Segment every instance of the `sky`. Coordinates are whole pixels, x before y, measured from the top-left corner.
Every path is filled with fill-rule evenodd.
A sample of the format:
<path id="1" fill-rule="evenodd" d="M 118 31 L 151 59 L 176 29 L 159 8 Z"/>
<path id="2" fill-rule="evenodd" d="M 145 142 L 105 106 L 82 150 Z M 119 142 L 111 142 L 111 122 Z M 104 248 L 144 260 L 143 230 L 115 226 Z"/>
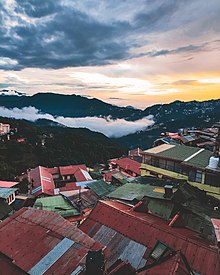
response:
<path id="1" fill-rule="evenodd" d="M 95 97 L 115 105 L 124 106 L 128 105 L 143 108 L 158 103 L 167 103 L 176 100 L 188 101 L 193 100 L 204 100 L 220 98 L 220 0 L 214 0 L 117 0 L 56 0 L 0 0 L 0 89 L 13 89 L 30 95 L 40 92 L 52 92 L 66 94 L 78 94 L 89 97 Z"/>

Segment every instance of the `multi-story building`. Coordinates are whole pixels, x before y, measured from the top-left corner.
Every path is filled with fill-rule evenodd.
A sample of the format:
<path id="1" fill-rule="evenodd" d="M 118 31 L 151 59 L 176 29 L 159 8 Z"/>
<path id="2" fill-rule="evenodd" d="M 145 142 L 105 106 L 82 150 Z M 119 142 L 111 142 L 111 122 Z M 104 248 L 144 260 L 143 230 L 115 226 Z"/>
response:
<path id="1" fill-rule="evenodd" d="M 166 178 L 183 179 L 192 185 L 197 187 L 202 190 L 206 191 L 208 194 L 220 199 L 220 176 L 219 157 L 215 157 L 212 152 L 207 150 L 183 145 L 178 145 L 165 144 L 143 151 L 143 160 L 141 168 L 141 176 L 154 175 L 162 178 Z"/>

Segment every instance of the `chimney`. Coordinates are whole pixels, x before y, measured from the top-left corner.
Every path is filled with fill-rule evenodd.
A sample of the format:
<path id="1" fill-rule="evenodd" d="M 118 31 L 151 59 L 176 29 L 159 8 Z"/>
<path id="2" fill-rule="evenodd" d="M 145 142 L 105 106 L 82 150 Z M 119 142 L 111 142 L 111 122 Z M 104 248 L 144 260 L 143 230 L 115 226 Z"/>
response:
<path id="1" fill-rule="evenodd" d="M 164 187 L 165 191 L 164 198 L 171 198 L 173 195 L 173 186 L 171 185 L 165 185 Z"/>

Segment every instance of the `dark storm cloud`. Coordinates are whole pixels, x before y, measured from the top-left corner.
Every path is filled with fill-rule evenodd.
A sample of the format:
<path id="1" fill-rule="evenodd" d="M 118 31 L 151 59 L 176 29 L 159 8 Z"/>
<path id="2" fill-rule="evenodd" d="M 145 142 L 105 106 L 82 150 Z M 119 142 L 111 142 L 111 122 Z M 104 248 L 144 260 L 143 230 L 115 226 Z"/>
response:
<path id="1" fill-rule="evenodd" d="M 59 68 L 79 66 L 91 66 L 110 64 L 118 60 L 125 60 L 131 58 L 140 56 L 135 54 L 135 48 L 142 46 L 146 43 L 146 34 L 153 32 L 161 32 L 174 28 L 180 23 L 173 19 L 179 11 L 186 6 L 187 0 L 175 1 L 174 0 L 166 1 L 159 0 L 155 1 L 139 1 L 144 8 L 138 11 L 128 19 L 122 15 L 126 12 L 126 7 L 130 7 L 128 13 L 132 8 L 136 9 L 137 4 L 131 1 L 118 3 L 119 15 L 115 9 L 116 1 L 108 1 L 103 3 L 107 8 L 103 11 L 107 14 L 112 12 L 114 7 L 115 19 L 104 20 L 99 18 L 99 13 L 95 15 L 90 11 L 96 4 L 97 8 L 101 5 L 99 1 L 64 1 L 46 0 L 42 1 L 34 0 L 16 0 L 14 5 L 7 4 L 7 0 L 0 1 L 0 21 L 2 28 L 0 28 L 0 36 L 1 40 L 0 49 L 0 58 L 3 60 L 0 63 L 0 69 L 10 69 L 19 70 L 27 67 L 46 68 Z M 154 57 L 159 55 L 172 54 L 190 51 L 197 50 L 197 46 L 190 45 L 186 47 L 181 47 L 175 50 L 164 50 L 142 54 Z M 77 9 L 75 4 L 84 5 L 84 9 Z"/>

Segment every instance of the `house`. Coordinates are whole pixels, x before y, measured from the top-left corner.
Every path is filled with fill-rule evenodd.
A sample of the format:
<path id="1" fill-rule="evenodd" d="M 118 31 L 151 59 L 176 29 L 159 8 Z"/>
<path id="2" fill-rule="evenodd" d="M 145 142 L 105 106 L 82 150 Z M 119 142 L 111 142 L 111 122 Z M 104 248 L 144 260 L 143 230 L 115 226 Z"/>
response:
<path id="1" fill-rule="evenodd" d="M 31 208 L 22 208 L 6 219 L 0 223 L 0 259 L 1 273 L 6 274 L 82 274 L 83 270 L 85 271 L 86 259 L 88 252 L 93 253 L 97 253 L 104 247 L 92 239 L 74 225 L 69 222 L 56 213 L 49 211 L 39 210 Z"/>
<path id="2" fill-rule="evenodd" d="M 1 186 L 0 191 L 0 198 L 5 200 L 6 201 L 8 205 L 10 205 L 15 201 L 15 197 L 18 190 L 17 188 L 2 188 Z"/>
<path id="3" fill-rule="evenodd" d="M 96 204 L 100 197 L 93 191 L 90 189 L 85 189 L 83 188 L 79 190 L 64 191 L 59 193 L 68 201 L 80 212 L 86 209 L 90 208 L 90 209 Z"/>
<path id="4" fill-rule="evenodd" d="M 10 124 L 8 124 L 0 123 L 0 135 L 5 135 L 9 133 L 10 131 Z"/>
<path id="5" fill-rule="evenodd" d="M 96 241 L 107 247 L 107 251 L 109 251 L 109 256 L 106 260 L 106 267 L 111 266 L 120 260 L 129 262 L 139 275 L 143 270 L 144 274 L 190 274 L 189 269 L 198 274 L 215 275 L 220 274 L 220 269 L 218 251 L 217 245 L 211 240 L 202 239 L 198 233 L 185 228 L 175 228 L 170 226 L 162 219 L 147 213 L 141 213 L 133 211 L 131 206 L 115 201 L 99 201 L 91 212 L 86 220 L 80 225 L 80 229 Z M 181 269 L 182 264 L 184 266 L 184 270 L 188 270 L 188 273 L 172 273 L 171 269 L 174 265 L 176 259 L 180 265 L 175 266 Z M 155 273 L 159 270 L 162 271 L 162 264 L 166 266 L 166 273 Z M 152 267 L 156 272 L 148 273 Z M 182 258 L 183 263 L 179 262 Z M 176 255 L 177 259 L 172 257 Z"/>
<path id="6" fill-rule="evenodd" d="M 110 169 L 116 169 L 118 170 L 127 176 L 134 177 L 138 176 L 141 174 L 140 171 L 141 163 L 140 163 L 136 161 L 126 157 L 127 158 L 114 159 L 109 162 Z"/>
<path id="7" fill-rule="evenodd" d="M 127 181 L 128 177 L 123 174 L 123 172 L 121 172 L 116 169 L 109 171 L 105 171 L 107 172 L 103 173 L 103 177 L 104 181 L 105 181 L 109 183 L 116 184 L 122 185 L 120 184 L 125 184 Z"/>
<path id="8" fill-rule="evenodd" d="M 186 180 L 192 185 L 197 187 L 202 190 L 206 191 L 208 194 L 220 199 L 220 170 L 218 164 L 218 158 L 213 157 L 213 153 L 207 150 L 183 145 L 178 145 L 164 144 L 147 150 L 143 152 L 143 161 L 141 167 L 141 176 L 153 175 L 159 177 L 167 178 L 180 179 Z"/>
<path id="9" fill-rule="evenodd" d="M 31 194 L 37 197 L 38 196 L 53 196 L 55 187 L 54 181 L 51 173 L 48 172 L 47 168 L 40 166 L 36 167 L 36 168 L 28 170 L 28 180 L 30 184 L 31 182 L 30 189 L 30 194 Z"/>
<path id="10" fill-rule="evenodd" d="M 56 196 L 41 198 L 37 198 L 33 206 L 33 208 L 42 210 L 51 211 L 52 211 L 60 215 L 65 218 L 70 218 L 74 216 L 78 216 L 80 214 L 76 208 L 62 196 L 60 195 Z"/>
<path id="11" fill-rule="evenodd" d="M 12 181 L 0 181 L 0 187 L 10 188 L 15 187 L 17 187 L 18 186 L 20 182 Z"/>

